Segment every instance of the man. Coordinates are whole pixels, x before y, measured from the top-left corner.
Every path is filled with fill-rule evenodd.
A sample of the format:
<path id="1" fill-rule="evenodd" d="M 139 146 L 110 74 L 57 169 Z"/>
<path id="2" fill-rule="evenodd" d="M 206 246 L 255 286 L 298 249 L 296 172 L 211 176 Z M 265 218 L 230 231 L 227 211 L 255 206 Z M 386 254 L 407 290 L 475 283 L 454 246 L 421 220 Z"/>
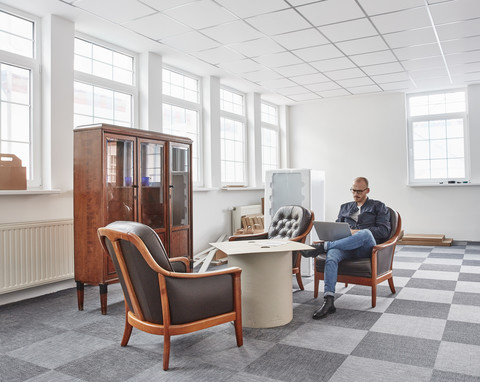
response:
<path id="1" fill-rule="evenodd" d="M 342 204 L 336 222 L 347 222 L 352 232 L 351 236 L 339 240 L 322 242 L 313 245 L 316 249 L 302 252 L 304 257 L 315 257 L 319 254 L 326 253 L 326 258 L 324 272 L 324 302 L 321 308 L 314 312 L 313 319 L 320 319 L 336 311 L 334 304 L 335 285 L 337 281 L 338 267 L 339 262 L 346 259 L 371 257 L 372 247 L 389 239 L 391 229 L 390 220 L 390 212 L 384 203 L 366 197 L 370 191 L 367 178 L 359 177 L 354 180 L 351 190 L 354 201 Z"/>

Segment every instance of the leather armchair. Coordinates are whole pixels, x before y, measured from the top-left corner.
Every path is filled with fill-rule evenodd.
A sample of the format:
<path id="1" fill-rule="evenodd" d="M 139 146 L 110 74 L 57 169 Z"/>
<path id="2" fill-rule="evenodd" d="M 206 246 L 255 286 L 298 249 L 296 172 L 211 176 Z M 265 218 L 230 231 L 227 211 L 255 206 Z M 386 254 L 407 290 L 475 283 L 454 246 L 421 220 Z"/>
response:
<path id="1" fill-rule="evenodd" d="M 231 236 L 228 241 L 267 239 L 287 239 L 293 241 L 304 243 L 313 226 L 314 217 L 314 213 L 300 206 L 293 205 L 280 207 L 274 216 L 270 224 L 268 231 L 259 234 Z M 292 273 L 296 275 L 297 282 L 301 290 L 305 290 L 303 284 L 300 271 L 301 261 L 301 256 L 299 252 L 292 252 Z"/>
<path id="2" fill-rule="evenodd" d="M 146 332 L 164 336 L 163 369 L 168 370 L 170 347 L 170 336 L 188 333 L 232 321 L 234 322 L 237 346 L 242 346 L 243 342 L 241 310 L 240 268 L 230 268 L 219 271 L 198 274 L 190 272 L 190 260 L 185 257 L 173 258 L 169 259 L 157 234 L 149 227 L 140 223 L 128 221 L 118 221 L 98 230 L 98 236 L 105 251 L 112 259 L 124 293 L 126 316 L 125 328 L 121 346 L 127 346 L 133 327 Z"/>
<path id="3" fill-rule="evenodd" d="M 392 265 L 397 241 L 401 232 L 401 218 L 398 212 L 390 208 L 391 237 L 385 242 L 373 247 L 371 258 L 350 259 L 339 262 L 337 282 L 344 282 L 347 287 L 348 283 L 371 286 L 372 307 L 376 307 L 376 300 L 377 284 L 387 280 L 392 293 L 396 293 L 393 281 Z M 324 279 L 324 270 L 326 254 L 320 254 L 315 259 L 314 294 L 314 298 L 318 298 L 319 281 Z"/>

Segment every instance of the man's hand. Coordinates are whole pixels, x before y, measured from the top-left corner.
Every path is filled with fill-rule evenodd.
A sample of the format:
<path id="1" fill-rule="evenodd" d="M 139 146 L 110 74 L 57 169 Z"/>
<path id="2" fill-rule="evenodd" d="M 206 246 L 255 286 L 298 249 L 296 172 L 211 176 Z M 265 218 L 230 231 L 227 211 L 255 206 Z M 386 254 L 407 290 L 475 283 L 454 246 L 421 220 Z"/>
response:
<path id="1" fill-rule="evenodd" d="M 351 229 L 351 231 L 352 235 L 360 231 L 360 230 L 355 229 Z"/>

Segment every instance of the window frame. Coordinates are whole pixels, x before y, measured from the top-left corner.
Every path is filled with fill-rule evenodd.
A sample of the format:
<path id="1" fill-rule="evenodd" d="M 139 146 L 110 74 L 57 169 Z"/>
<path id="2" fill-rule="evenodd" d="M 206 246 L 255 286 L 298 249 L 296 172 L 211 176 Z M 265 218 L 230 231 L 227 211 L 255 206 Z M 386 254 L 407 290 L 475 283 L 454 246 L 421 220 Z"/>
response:
<path id="1" fill-rule="evenodd" d="M 248 130 L 247 107 L 247 95 L 240 91 L 221 84 L 219 97 L 220 103 L 220 148 L 223 143 L 222 140 L 222 118 L 232 120 L 243 124 L 243 159 L 244 157 L 243 166 L 244 179 L 241 182 L 237 181 L 232 182 L 230 181 L 224 181 L 223 176 L 223 172 L 220 168 L 220 181 L 222 186 L 247 186 L 249 177 L 248 170 L 249 159 L 248 156 Z M 243 108 L 243 115 L 238 114 L 228 111 L 223 110 L 221 106 L 221 90 L 236 94 L 242 97 Z M 221 168 L 224 161 L 220 152 L 220 166 Z"/>
<path id="2" fill-rule="evenodd" d="M 0 62 L 4 64 L 24 69 L 30 71 L 30 93 L 29 134 L 30 132 L 29 146 L 30 162 L 28 165 L 27 182 L 27 188 L 40 188 L 43 182 L 42 177 L 43 172 L 42 161 L 42 154 L 43 150 L 42 145 L 41 94 L 41 58 L 42 54 L 41 45 L 41 31 L 42 27 L 40 18 L 25 12 L 0 4 L 0 11 L 4 12 L 16 17 L 27 20 L 33 23 L 32 38 L 33 36 L 33 57 L 29 57 L 6 51 L 0 49 Z M 28 164 L 22 163 L 22 167 Z"/>
<path id="3" fill-rule="evenodd" d="M 415 93 L 410 93 L 406 94 L 407 137 L 408 163 L 407 169 L 408 171 L 408 185 L 434 185 L 451 184 L 448 182 L 461 183 L 470 181 L 471 168 L 470 159 L 470 146 L 468 108 L 468 91 L 465 87 Z M 435 178 L 415 178 L 414 161 L 413 123 L 418 122 L 427 122 L 439 120 L 447 121 L 454 119 L 463 119 L 463 135 L 464 155 L 465 177 Z M 430 96 L 440 94 L 462 92 L 465 97 L 465 112 L 458 112 L 431 114 L 426 114 L 415 116 L 410 116 L 410 98 L 422 96 Z"/>
<path id="4" fill-rule="evenodd" d="M 76 32 L 73 44 L 77 38 L 113 51 L 129 56 L 133 58 L 133 84 L 131 85 L 108 79 L 91 74 L 75 70 L 74 67 L 74 88 L 76 82 L 101 88 L 115 92 L 131 95 L 132 99 L 131 112 L 131 129 L 139 125 L 138 98 L 139 100 L 139 78 L 138 61 L 139 57 L 137 53 L 133 52 L 121 47 L 82 33 Z M 75 119 L 75 103 L 74 105 L 74 121 Z M 74 128 L 76 127 L 74 122 Z"/>
<path id="5" fill-rule="evenodd" d="M 276 169 L 280 168 L 280 126 L 279 122 L 280 116 L 280 107 L 272 103 L 262 100 L 260 103 L 260 112 L 261 118 L 260 116 L 261 124 L 260 122 L 261 135 L 262 139 L 260 143 L 261 149 L 262 160 L 261 161 L 261 167 L 262 175 L 261 173 L 262 184 L 266 183 L 265 182 L 265 171 L 266 173 L 265 165 L 263 159 L 263 150 L 264 146 L 263 141 L 263 129 L 273 130 L 276 134 Z M 263 104 L 267 106 L 272 107 L 276 110 L 276 115 L 277 125 L 262 121 L 262 112 Z"/>
<path id="6" fill-rule="evenodd" d="M 162 132 L 169 134 L 171 133 L 164 131 L 163 120 L 163 108 L 165 104 L 168 105 L 197 112 L 198 121 L 197 119 L 198 127 L 197 142 L 192 143 L 197 147 L 197 167 L 196 172 L 197 174 L 196 181 L 194 177 L 193 186 L 196 187 L 202 187 L 205 183 L 204 177 L 203 148 L 204 137 L 203 136 L 203 95 L 202 88 L 203 84 L 200 76 L 194 74 L 175 67 L 163 64 L 161 69 L 162 71 L 162 119 Z M 163 87 L 163 70 L 167 70 L 198 81 L 198 103 L 196 103 L 172 96 L 164 94 Z M 193 161 L 193 146 L 192 148 L 192 163 Z"/>

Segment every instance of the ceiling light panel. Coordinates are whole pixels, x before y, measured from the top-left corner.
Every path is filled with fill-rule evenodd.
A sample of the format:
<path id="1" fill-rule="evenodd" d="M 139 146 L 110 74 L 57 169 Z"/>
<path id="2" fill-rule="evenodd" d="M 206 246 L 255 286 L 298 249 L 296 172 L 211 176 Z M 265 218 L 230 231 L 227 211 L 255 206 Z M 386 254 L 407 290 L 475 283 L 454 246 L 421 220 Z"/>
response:
<path id="1" fill-rule="evenodd" d="M 339 23 L 333 24 L 321 27 L 318 28 L 325 36 L 333 42 L 336 42 L 354 39 L 364 37 L 376 36 L 378 34 L 373 26 L 369 20 L 365 18 L 360 19 Z"/>
<path id="2" fill-rule="evenodd" d="M 247 22 L 259 30 L 270 36 L 293 31 L 309 28 L 311 25 L 295 11 L 291 9 L 275 12 L 257 16 L 248 19 Z"/>
<path id="3" fill-rule="evenodd" d="M 424 0 L 380 0 L 359 0 L 360 4 L 367 13 L 369 15 L 375 15 L 403 10 L 420 6 L 424 6 Z"/>
<path id="4" fill-rule="evenodd" d="M 303 6 L 300 6 L 296 9 L 315 26 L 321 26 L 350 20 L 365 17 L 364 13 L 354 0 L 337 0 L 331 1 L 325 1 L 317 2 Z"/>
<path id="5" fill-rule="evenodd" d="M 415 8 L 407 10 L 375 16 L 371 17 L 371 20 L 381 33 L 387 33 L 403 31 L 431 26 L 430 20 L 427 11 L 424 6 L 420 8 Z"/>
<path id="6" fill-rule="evenodd" d="M 289 8 L 288 4 L 283 0 L 240 0 L 215 0 L 220 4 L 241 18 L 245 18 L 266 13 L 280 10 L 284 9 Z"/>
<path id="7" fill-rule="evenodd" d="M 336 43 L 336 46 L 344 53 L 348 55 L 352 55 L 384 50 L 388 49 L 388 47 L 384 41 L 380 36 L 375 36 Z"/>
<path id="8" fill-rule="evenodd" d="M 200 29 L 236 20 L 238 18 L 226 10 L 210 0 L 202 0 L 193 2 L 174 8 L 165 11 L 164 13 L 180 22 L 188 25 L 195 29 Z"/>
<path id="9" fill-rule="evenodd" d="M 241 20 L 236 21 L 205 29 L 202 30 L 202 32 L 211 38 L 223 44 L 228 44 L 242 42 L 259 38 L 264 37 L 262 34 Z"/>

